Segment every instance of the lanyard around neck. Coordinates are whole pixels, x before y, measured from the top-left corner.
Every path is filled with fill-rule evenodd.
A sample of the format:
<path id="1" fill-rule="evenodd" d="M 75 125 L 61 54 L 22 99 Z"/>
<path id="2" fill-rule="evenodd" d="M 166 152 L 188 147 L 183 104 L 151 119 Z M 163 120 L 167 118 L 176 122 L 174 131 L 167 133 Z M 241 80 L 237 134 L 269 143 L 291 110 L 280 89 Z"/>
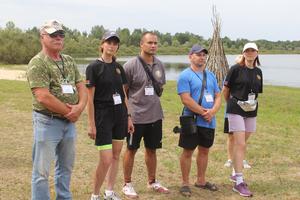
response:
<path id="1" fill-rule="evenodd" d="M 194 73 L 199 79 L 203 84 L 204 75 L 205 71 L 203 71 L 203 76 L 201 80 L 201 78 L 191 67 L 191 69 Z M 207 88 L 205 84 L 205 90 Z"/>
<path id="2" fill-rule="evenodd" d="M 64 72 L 64 68 L 65 68 L 63 59 L 61 55 L 60 56 L 62 64 L 62 69 L 60 68 L 57 62 L 53 60 L 53 61 L 59 70 L 61 74 L 62 75 L 64 80 L 66 80 L 66 78 Z"/>
<path id="3" fill-rule="evenodd" d="M 253 93 L 255 88 L 255 71 L 253 69 L 247 68 L 247 74 L 249 78 L 248 77 L 249 83 L 248 82 L 250 89 L 250 93 Z"/>

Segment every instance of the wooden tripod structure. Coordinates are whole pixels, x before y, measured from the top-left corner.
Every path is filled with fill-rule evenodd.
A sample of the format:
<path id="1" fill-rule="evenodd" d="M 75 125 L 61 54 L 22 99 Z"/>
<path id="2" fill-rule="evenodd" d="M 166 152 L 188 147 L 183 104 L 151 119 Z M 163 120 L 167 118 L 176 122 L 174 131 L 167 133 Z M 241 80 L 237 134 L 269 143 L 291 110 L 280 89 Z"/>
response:
<path id="1" fill-rule="evenodd" d="M 208 57 L 207 60 L 207 67 L 210 71 L 214 73 L 216 77 L 218 82 L 219 88 L 222 88 L 223 84 L 223 82 L 226 76 L 229 69 L 229 67 L 225 54 L 221 37 L 220 38 L 221 27 L 221 23 L 219 15 L 216 11 L 216 6 L 213 6 L 213 13 L 212 24 L 214 29 L 213 36 L 210 43 L 208 51 L 209 51 Z"/>

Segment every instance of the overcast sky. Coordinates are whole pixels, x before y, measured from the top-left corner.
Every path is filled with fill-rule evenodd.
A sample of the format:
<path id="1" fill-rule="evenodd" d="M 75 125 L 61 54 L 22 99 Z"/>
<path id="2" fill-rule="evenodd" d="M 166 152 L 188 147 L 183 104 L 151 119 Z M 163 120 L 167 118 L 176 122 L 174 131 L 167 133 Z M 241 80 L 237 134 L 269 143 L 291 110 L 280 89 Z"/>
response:
<path id="1" fill-rule="evenodd" d="M 131 31 L 136 28 L 145 28 L 149 30 L 157 30 L 163 33 L 190 32 L 202 36 L 206 39 L 211 37 L 213 29 L 211 24 L 212 12 L 212 5 L 216 5 L 219 14 L 222 20 L 222 24 L 221 37 L 227 36 L 232 39 L 243 38 L 251 40 L 265 39 L 274 41 L 281 40 L 300 40 L 300 0 L 192 0 L 153 0 L 149 1 L 141 0 L 52 0 L 43 2 L 42 0 L 0 0 L 0 27 L 5 27 L 6 22 L 13 21 L 17 27 L 24 29 L 31 28 L 35 26 L 39 27 L 43 22 L 49 19 L 57 19 L 70 28 L 90 32 L 91 28 L 96 25 L 103 25 L 106 29 L 127 28 Z"/>

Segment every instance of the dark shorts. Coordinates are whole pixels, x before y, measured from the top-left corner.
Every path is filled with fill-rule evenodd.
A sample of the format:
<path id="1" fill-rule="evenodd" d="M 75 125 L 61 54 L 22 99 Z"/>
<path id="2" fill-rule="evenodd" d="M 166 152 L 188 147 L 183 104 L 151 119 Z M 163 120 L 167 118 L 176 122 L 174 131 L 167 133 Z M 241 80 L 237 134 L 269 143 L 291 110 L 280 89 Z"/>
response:
<path id="1" fill-rule="evenodd" d="M 227 116 L 225 119 L 224 117 L 224 128 L 223 132 L 226 134 L 232 134 L 232 132 L 229 132 L 229 124 Z"/>
<path id="2" fill-rule="evenodd" d="M 158 121 L 152 123 L 144 124 L 134 124 L 135 130 L 135 131 L 132 136 L 132 144 L 130 145 L 129 146 L 130 134 L 127 134 L 127 148 L 133 150 L 138 149 L 140 146 L 141 139 L 143 138 L 145 147 L 151 149 L 157 149 L 162 147 L 162 120 L 158 120 Z"/>
<path id="3" fill-rule="evenodd" d="M 210 148 L 213 145 L 215 133 L 215 129 L 208 128 L 202 127 L 197 127 L 197 133 L 195 134 L 180 134 L 179 143 L 178 145 L 183 148 L 186 149 L 191 149 L 191 150 L 195 149 L 198 145 L 206 148 Z"/>
<path id="4" fill-rule="evenodd" d="M 112 140 L 123 140 L 126 135 L 127 131 L 128 122 L 127 113 L 127 109 L 125 105 L 121 104 L 121 105 L 112 106 L 104 108 L 95 108 L 95 121 L 97 134 L 96 135 L 95 145 L 98 146 L 103 146 L 110 145 L 112 144 Z"/>

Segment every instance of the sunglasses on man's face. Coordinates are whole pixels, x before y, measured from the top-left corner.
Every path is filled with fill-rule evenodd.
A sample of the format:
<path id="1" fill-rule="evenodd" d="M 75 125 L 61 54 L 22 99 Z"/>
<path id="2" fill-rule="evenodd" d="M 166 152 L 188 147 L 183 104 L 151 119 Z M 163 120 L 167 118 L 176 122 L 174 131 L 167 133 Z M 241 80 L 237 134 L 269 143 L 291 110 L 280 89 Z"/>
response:
<path id="1" fill-rule="evenodd" d="M 64 32 L 55 32 L 51 34 L 48 35 L 52 38 L 56 38 L 57 37 L 64 38 L 65 36 Z"/>

